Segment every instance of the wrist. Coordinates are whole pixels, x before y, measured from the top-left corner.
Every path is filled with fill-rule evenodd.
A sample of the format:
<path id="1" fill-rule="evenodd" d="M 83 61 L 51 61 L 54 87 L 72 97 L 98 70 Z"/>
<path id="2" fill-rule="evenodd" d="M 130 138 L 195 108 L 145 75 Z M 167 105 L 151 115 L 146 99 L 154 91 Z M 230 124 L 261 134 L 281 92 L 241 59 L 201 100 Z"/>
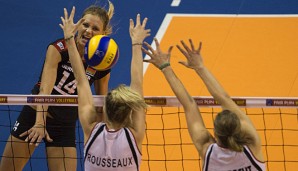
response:
<path id="1" fill-rule="evenodd" d="M 37 123 L 33 125 L 35 126 L 33 127 L 45 127 L 45 124 Z"/>
<path id="2" fill-rule="evenodd" d="M 170 66 L 170 63 L 168 62 L 164 62 L 166 63 L 161 64 L 158 68 L 162 71 L 166 68 Z"/>
<path id="3" fill-rule="evenodd" d="M 198 72 L 199 72 L 205 69 L 205 67 L 203 66 L 199 66 L 201 67 L 193 67 L 194 70 Z"/>
<path id="4" fill-rule="evenodd" d="M 74 35 L 71 35 L 64 38 L 64 39 L 66 42 L 72 39 L 73 37 L 74 39 Z"/>
<path id="5" fill-rule="evenodd" d="M 141 42 L 136 42 L 131 44 L 133 45 L 131 46 L 135 46 L 138 45 L 142 46 L 144 44 Z"/>

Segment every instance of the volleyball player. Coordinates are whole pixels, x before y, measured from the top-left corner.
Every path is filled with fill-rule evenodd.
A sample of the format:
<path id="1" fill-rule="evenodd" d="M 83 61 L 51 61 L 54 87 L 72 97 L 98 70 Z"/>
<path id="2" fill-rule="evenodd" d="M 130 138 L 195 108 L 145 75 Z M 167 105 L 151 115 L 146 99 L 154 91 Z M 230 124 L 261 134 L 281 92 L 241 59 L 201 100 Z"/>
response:
<path id="1" fill-rule="evenodd" d="M 96 119 L 96 112 L 90 87 L 86 78 L 83 65 L 76 47 L 75 41 L 73 35 L 79 23 L 73 24 L 73 18 L 75 10 L 74 7 L 69 17 L 66 8 L 64 11 L 65 15 L 60 26 L 63 30 L 65 39 L 67 39 L 66 43 L 69 49 L 70 60 L 74 71 L 75 77 L 77 81 L 79 118 L 84 134 L 84 163 L 86 171 L 92 171 L 99 170 L 104 171 L 108 170 L 127 171 L 134 171 L 139 170 L 141 159 L 141 147 L 145 132 L 145 110 L 147 106 L 143 97 L 143 60 L 141 48 L 143 40 L 150 35 L 150 30 L 145 28 L 147 21 L 146 17 L 141 24 L 140 15 L 137 16 L 135 25 L 131 18 L 129 30 L 132 43 L 131 78 L 130 86 L 121 85 L 114 89 L 108 92 L 104 102 L 104 120 L 100 121 Z"/>
<path id="2" fill-rule="evenodd" d="M 156 47 L 155 51 L 149 44 L 145 43 L 149 50 L 143 49 L 144 52 L 152 58 L 144 62 L 149 62 L 161 70 L 173 91 L 182 105 L 184 109 L 189 132 L 193 142 L 199 154 L 202 159 L 204 171 L 221 171 L 225 170 L 248 171 L 261 171 L 265 170 L 265 165 L 261 147 L 261 140 L 252 122 L 249 118 L 234 102 L 216 79 L 205 66 L 200 53 L 201 49 L 201 43 L 196 50 L 192 41 L 190 38 L 190 47 L 181 41 L 183 47 L 177 44 L 177 47 L 186 58 L 188 60 L 179 62 L 185 66 L 194 70 L 204 82 L 207 88 L 216 101 L 220 103 L 223 110 L 222 112 L 218 113 L 214 121 L 214 138 L 206 128 L 199 110 L 195 101 L 188 93 L 184 86 L 174 72 L 170 65 L 170 60 L 172 45 L 169 49 L 167 53 L 162 52 L 159 43 L 155 38 Z"/>
<path id="3" fill-rule="evenodd" d="M 75 127 L 78 114 L 78 107 L 50 106 L 40 105 L 36 108 L 33 106 L 24 106 L 12 130 L 4 151 L 0 167 L 0 171 L 9 171 L 11 170 L 18 171 L 23 169 L 37 145 L 45 138 L 46 151 L 49 170 L 56 171 L 63 170 L 76 170 L 77 162 L 77 156 L 75 138 Z M 49 45 L 47 51 L 41 77 L 33 89 L 31 94 L 48 95 L 77 95 L 75 78 L 73 74 L 73 70 L 70 64 L 66 40 L 62 38 L 55 41 Z M 82 16 L 84 22 L 80 26 L 76 35 L 73 34 L 77 50 L 82 61 L 83 58 L 85 44 L 92 36 L 100 34 L 110 34 L 112 30 L 110 23 L 113 14 L 114 8 L 113 4 L 109 2 L 109 9 L 107 10 L 99 6 L 92 5 L 85 10 Z M 84 63 L 84 77 L 88 78 L 88 86 L 94 83 L 96 95 L 105 95 L 108 91 L 108 84 L 110 77 L 110 70 L 100 72 L 95 70 Z M 98 108 L 98 112 L 102 112 L 102 109 Z"/>

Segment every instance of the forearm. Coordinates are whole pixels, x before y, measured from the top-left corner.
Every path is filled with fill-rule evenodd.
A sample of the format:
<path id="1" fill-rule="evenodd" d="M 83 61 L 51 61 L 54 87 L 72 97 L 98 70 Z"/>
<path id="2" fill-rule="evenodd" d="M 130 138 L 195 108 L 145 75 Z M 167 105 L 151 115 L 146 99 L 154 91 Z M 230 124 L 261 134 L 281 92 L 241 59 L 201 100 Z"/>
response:
<path id="1" fill-rule="evenodd" d="M 165 67 L 162 71 L 172 90 L 177 97 L 180 102 L 183 106 L 184 108 L 188 109 L 191 103 L 192 105 L 194 102 L 193 98 L 191 97 L 187 91 L 184 86 L 174 72 L 171 66 Z"/>
<path id="2" fill-rule="evenodd" d="M 45 66 L 42 77 L 39 94 L 37 95 L 50 95 L 53 89 L 55 83 L 57 72 L 55 66 L 51 67 L 47 66 Z M 46 120 L 48 108 L 48 105 L 37 105 L 36 110 L 36 119 L 35 124 L 40 124 L 44 125 L 46 124 Z M 52 76 L 49 76 L 50 75 Z"/>
<path id="3" fill-rule="evenodd" d="M 40 105 L 38 105 L 36 109 L 36 116 L 35 125 L 46 125 L 46 121 L 47 113 L 48 106 Z"/>
<path id="4" fill-rule="evenodd" d="M 142 45 L 133 45 L 132 48 L 132 52 L 131 69 L 131 88 L 138 92 L 141 95 L 143 95 L 143 91 L 142 87 L 143 81 L 143 60 L 142 51 L 141 49 Z"/>
<path id="5" fill-rule="evenodd" d="M 74 38 L 71 39 L 65 42 L 68 48 L 69 59 L 71 63 L 77 84 L 78 97 L 79 111 L 79 118 L 81 123 L 83 127 L 85 127 L 91 123 L 95 122 L 97 121 L 97 117 L 94 105 L 93 98 L 90 86 L 86 76 L 85 69 L 83 65 L 82 60 L 77 49 L 76 44 Z"/>
<path id="6" fill-rule="evenodd" d="M 77 49 L 76 44 L 74 38 L 73 38 L 65 42 L 66 43 L 68 48 L 69 59 L 71 63 L 77 84 L 78 96 L 78 100 L 80 104 L 80 106 L 91 105 L 93 105 L 93 99 L 91 89 L 88 81 L 86 76 L 85 69 L 83 65 L 82 60 Z"/>
<path id="7" fill-rule="evenodd" d="M 162 70 L 163 73 L 171 88 L 178 99 L 183 106 L 186 118 L 188 129 L 188 130 L 193 141 L 198 149 L 202 149 L 201 148 L 202 143 L 208 142 L 210 139 L 210 135 L 207 130 L 204 123 L 203 119 L 198 109 L 198 107 L 194 99 L 193 99 L 185 88 L 181 81 L 177 77 L 171 67 L 169 66 Z"/>
<path id="8" fill-rule="evenodd" d="M 66 40 L 66 44 L 68 48 L 69 59 L 72 65 L 73 71 L 74 74 L 77 81 L 78 86 L 83 83 L 87 79 L 85 75 L 85 72 L 83 64 L 81 60 L 81 58 L 77 49 L 76 46 L 74 38 L 72 38 L 67 41 Z"/>
<path id="9" fill-rule="evenodd" d="M 215 100 L 217 100 L 220 104 L 224 104 L 225 100 L 230 99 L 229 95 L 227 93 L 220 84 L 210 71 L 206 67 L 202 67 L 200 68 L 196 68 L 195 70 L 198 75 L 199 75 L 206 86 L 211 95 L 213 96 Z"/>
<path id="10" fill-rule="evenodd" d="M 46 119 L 48 112 L 47 114 L 48 109 L 48 105 L 46 105 L 40 104 L 42 105 L 37 105 L 36 110 L 36 117 L 35 124 L 38 125 L 45 125 L 46 123 Z M 49 95 L 52 93 L 48 92 L 40 92 L 39 95 Z"/>
<path id="11" fill-rule="evenodd" d="M 106 95 L 108 93 L 109 83 L 110 77 L 110 73 L 108 74 L 102 78 L 98 80 L 95 80 L 94 83 L 95 94 L 98 95 Z"/>

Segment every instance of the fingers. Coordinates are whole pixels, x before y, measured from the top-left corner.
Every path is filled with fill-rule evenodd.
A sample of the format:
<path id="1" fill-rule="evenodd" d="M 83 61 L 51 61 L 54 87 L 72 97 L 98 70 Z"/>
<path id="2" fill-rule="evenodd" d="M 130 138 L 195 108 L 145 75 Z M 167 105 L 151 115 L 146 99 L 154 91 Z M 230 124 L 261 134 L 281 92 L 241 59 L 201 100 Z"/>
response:
<path id="1" fill-rule="evenodd" d="M 189 39 L 190 45 L 191 45 L 191 49 L 192 51 L 196 51 L 196 52 L 200 53 L 202 46 L 202 42 L 199 43 L 199 47 L 196 49 L 195 50 L 194 45 L 192 39 Z"/>
<path id="2" fill-rule="evenodd" d="M 42 130 L 42 132 L 40 132 L 41 130 L 38 131 L 33 129 L 31 129 L 27 131 L 21 134 L 20 133 L 20 137 L 28 136 L 27 137 L 25 140 L 27 143 L 28 141 L 30 145 L 36 144 L 34 145 L 37 146 L 38 146 L 43 139 L 45 136 L 45 138 L 48 142 L 52 142 L 53 141 L 50 137 L 46 130 Z"/>
<path id="3" fill-rule="evenodd" d="M 22 134 L 19 135 L 19 137 L 23 137 L 29 135 L 31 131 L 31 130 L 29 130 L 22 133 Z M 29 131 L 30 131 L 30 132 Z"/>
<path id="4" fill-rule="evenodd" d="M 147 34 L 146 35 L 147 37 L 151 35 L 151 29 L 148 29 L 146 30 Z"/>
<path id="5" fill-rule="evenodd" d="M 142 25 L 143 28 L 145 28 L 148 20 L 147 16 L 146 18 L 144 18 Z"/>
<path id="6" fill-rule="evenodd" d="M 82 18 L 77 22 L 77 27 L 81 25 L 85 20 L 86 19 Z"/>
<path id="7" fill-rule="evenodd" d="M 190 48 L 185 44 L 183 40 L 181 40 L 181 43 L 185 50 L 189 53 L 191 52 Z"/>
<path id="8" fill-rule="evenodd" d="M 70 16 L 68 16 L 68 12 L 66 8 L 64 8 L 64 19 L 62 16 L 61 18 L 63 25 L 65 22 L 66 21 L 71 20 L 72 22 L 75 14 L 75 9 L 74 5 L 70 14 Z"/>
<path id="9" fill-rule="evenodd" d="M 39 136 L 39 134 L 37 133 L 31 133 L 31 135 L 30 133 L 28 137 L 27 137 L 25 141 L 28 142 L 30 139 L 30 145 L 33 145 L 35 142 L 37 143 L 42 142 L 41 141 L 41 140 L 38 142 L 39 141 L 36 142 L 36 140 L 38 140 Z"/>
<path id="10" fill-rule="evenodd" d="M 46 141 L 51 142 L 53 141 L 53 138 L 52 140 L 47 132 L 46 135 Z"/>
<path id="11" fill-rule="evenodd" d="M 193 44 L 192 39 L 189 39 L 189 40 L 191 47 L 192 51 L 196 50 L 195 49 Z"/>
<path id="12" fill-rule="evenodd" d="M 63 23 L 58 25 L 63 29 L 64 29 L 65 21 L 66 20 L 62 17 L 60 17 L 60 18 L 62 22 Z"/>
<path id="13" fill-rule="evenodd" d="M 142 47 L 143 48 L 141 48 L 143 52 L 152 58 L 153 55 L 151 55 L 153 54 L 149 52 L 149 51 Z M 148 60 L 143 60 L 146 62 L 151 62 Z M 149 48 L 148 45 L 147 48 Z"/>
<path id="14" fill-rule="evenodd" d="M 187 58 L 188 57 L 188 53 L 178 45 L 176 45 L 176 46 L 183 55 Z"/>
<path id="15" fill-rule="evenodd" d="M 202 41 L 201 43 L 200 41 L 199 46 L 197 50 L 197 52 L 201 53 L 200 52 L 202 47 Z"/>
<path id="16" fill-rule="evenodd" d="M 75 12 L 75 7 L 73 6 L 71 13 L 69 17 L 70 20 L 73 20 Z"/>
<path id="17" fill-rule="evenodd" d="M 60 17 L 63 24 L 64 26 L 65 20 L 63 17 Z"/>
<path id="18" fill-rule="evenodd" d="M 144 59 L 143 62 L 146 62 L 151 63 L 151 60 L 149 59 Z"/>
<path id="19" fill-rule="evenodd" d="M 77 23 L 75 26 L 74 32 L 76 32 L 81 25 L 85 20 L 84 18 L 81 18 Z"/>
<path id="20" fill-rule="evenodd" d="M 156 50 L 159 51 L 160 51 L 160 45 L 158 40 L 156 39 L 158 38 L 154 38 L 154 41 L 156 45 Z"/>
<path id="21" fill-rule="evenodd" d="M 35 142 L 35 146 L 37 146 L 41 143 L 39 142 L 42 142 L 43 137 L 39 136 L 37 138 L 36 144 Z M 34 143 L 35 141 L 34 142 L 32 138 L 31 142 Z"/>
<path id="22" fill-rule="evenodd" d="M 68 20 L 68 13 L 66 8 L 64 8 L 64 16 L 65 20 Z"/>
<path id="23" fill-rule="evenodd" d="M 134 27 L 134 23 L 133 19 L 130 19 L 130 27 L 128 28 L 133 29 Z"/>
<path id="24" fill-rule="evenodd" d="M 145 53 L 151 57 L 152 57 L 152 55 L 154 52 L 154 50 L 151 45 L 150 45 L 146 42 L 144 42 L 144 44 L 148 49 L 147 51 L 146 49 L 142 47 L 142 49 L 144 52 Z M 149 52 L 150 50 L 152 53 L 152 54 Z M 148 52 L 148 50 L 149 50 L 149 51 Z"/>
<path id="25" fill-rule="evenodd" d="M 140 25 L 140 14 L 137 14 L 136 23 L 136 25 Z"/>
<path id="26" fill-rule="evenodd" d="M 185 66 L 185 67 L 189 67 L 187 62 L 183 61 L 179 61 L 178 63 L 179 63 Z"/>
<path id="27" fill-rule="evenodd" d="M 168 50 L 168 54 L 171 55 L 171 52 L 173 48 L 173 46 L 170 46 Z"/>

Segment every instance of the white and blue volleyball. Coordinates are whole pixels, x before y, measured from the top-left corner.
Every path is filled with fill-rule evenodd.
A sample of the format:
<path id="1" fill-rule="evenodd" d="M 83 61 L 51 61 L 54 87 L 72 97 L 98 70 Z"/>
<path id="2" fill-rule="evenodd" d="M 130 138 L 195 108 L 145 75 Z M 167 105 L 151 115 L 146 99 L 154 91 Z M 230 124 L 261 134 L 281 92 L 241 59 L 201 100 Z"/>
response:
<path id="1" fill-rule="evenodd" d="M 97 70 L 102 71 L 110 69 L 117 63 L 119 56 L 119 52 L 117 43 L 111 38 L 109 36 L 103 35 L 98 35 L 94 36 L 86 43 L 84 57 L 87 64 L 91 66 Z"/>

